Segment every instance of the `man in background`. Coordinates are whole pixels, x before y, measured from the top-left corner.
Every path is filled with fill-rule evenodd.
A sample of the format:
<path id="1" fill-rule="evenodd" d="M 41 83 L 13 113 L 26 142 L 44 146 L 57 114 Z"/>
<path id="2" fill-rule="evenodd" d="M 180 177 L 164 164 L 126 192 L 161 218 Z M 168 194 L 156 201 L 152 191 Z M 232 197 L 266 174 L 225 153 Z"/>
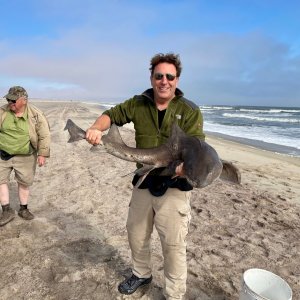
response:
<path id="1" fill-rule="evenodd" d="M 18 215 L 25 220 L 32 220 L 35 216 L 28 210 L 29 187 L 33 184 L 37 163 L 40 167 L 45 165 L 46 157 L 50 157 L 50 132 L 48 122 L 42 111 L 28 103 L 28 95 L 25 89 L 20 86 L 14 86 L 9 89 L 8 93 L 4 96 L 8 103 L 0 108 L 0 201 L 2 208 L 2 214 L 0 217 L 0 226 L 3 226 L 14 219 L 15 215 L 15 211 L 10 207 L 8 183 L 10 178 L 10 174 L 14 170 L 15 176 L 18 186 L 18 193 L 20 205 Z"/>

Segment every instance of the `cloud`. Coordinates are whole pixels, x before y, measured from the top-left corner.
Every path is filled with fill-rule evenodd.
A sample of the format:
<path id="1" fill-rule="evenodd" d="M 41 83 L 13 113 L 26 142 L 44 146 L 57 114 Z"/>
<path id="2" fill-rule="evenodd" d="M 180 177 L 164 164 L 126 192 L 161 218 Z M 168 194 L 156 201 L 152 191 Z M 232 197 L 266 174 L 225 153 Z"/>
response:
<path id="1" fill-rule="evenodd" d="M 28 87 L 31 97 L 88 100 L 95 100 L 107 97 L 126 99 L 141 92 L 150 86 L 148 69 L 151 56 L 159 52 L 167 52 L 172 51 L 181 55 L 183 70 L 180 85 L 187 97 L 201 104 L 295 105 L 299 103 L 300 95 L 298 84 L 300 80 L 299 55 L 292 46 L 273 37 L 260 30 L 239 33 L 219 32 L 202 32 L 183 27 L 172 30 L 169 23 L 164 27 L 167 18 L 160 20 L 156 11 L 146 6 L 133 5 L 121 6 L 121 1 L 113 1 L 101 11 L 93 9 L 96 1 L 88 1 L 85 11 L 76 0 L 72 9 L 72 17 L 67 17 L 68 1 L 63 1 L 57 10 L 58 2 L 48 2 L 42 11 L 37 7 L 38 14 L 37 18 L 44 19 L 46 23 L 52 18 L 57 18 L 57 23 L 51 34 L 41 34 L 41 32 L 31 36 L 5 37 L 0 44 L 0 92 L 5 93 L 10 85 L 19 84 Z M 61 23 L 65 15 L 67 25 Z M 106 14 L 112 14 L 108 19 Z M 152 31 L 151 24 L 155 24 Z"/>

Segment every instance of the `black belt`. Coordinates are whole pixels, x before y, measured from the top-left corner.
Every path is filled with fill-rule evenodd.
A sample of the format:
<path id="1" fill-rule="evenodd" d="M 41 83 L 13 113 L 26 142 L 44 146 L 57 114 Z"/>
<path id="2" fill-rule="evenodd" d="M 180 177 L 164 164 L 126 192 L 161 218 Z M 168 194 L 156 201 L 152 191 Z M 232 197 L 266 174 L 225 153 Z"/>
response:
<path id="1" fill-rule="evenodd" d="M 16 155 L 12 155 L 3 150 L 0 150 L 0 158 L 5 161 L 6 161 L 10 159 Z"/>

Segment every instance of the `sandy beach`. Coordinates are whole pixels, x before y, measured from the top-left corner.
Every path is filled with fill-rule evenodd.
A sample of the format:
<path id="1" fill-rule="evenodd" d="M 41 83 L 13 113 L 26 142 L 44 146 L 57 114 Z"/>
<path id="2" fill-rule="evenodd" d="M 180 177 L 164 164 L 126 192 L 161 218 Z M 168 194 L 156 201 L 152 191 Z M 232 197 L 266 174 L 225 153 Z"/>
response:
<path id="1" fill-rule="evenodd" d="M 125 225 L 132 187 L 131 183 L 132 175 L 126 176 L 135 170 L 135 164 L 124 161 L 100 151 L 91 152 L 88 142 L 67 143 L 69 137 L 68 132 L 63 130 L 69 117 L 83 129 L 87 129 L 101 112 L 101 105 L 73 102 L 36 101 L 32 102 L 44 111 L 50 123 L 52 139 L 51 156 L 44 168 L 38 168 L 29 203 L 29 207 L 35 215 L 35 220 L 25 221 L 16 216 L 15 220 L 0 229 L 0 299 L 61 300 L 72 300 L 143 299 L 162 300 L 163 272 L 163 261 L 157 232 L 153 231 L 153 281 L 149 288 L 142 289 L 131 296 L 122 296 L 116 287 L 130 272 L 130 253 Z M 187 300 L 237 300 L 240 294 L 242 273 L 249 268 L 263 268 L 281 276 L 292 287 L 294 300 L 300 299 L 300 158 L 281 155 L 212 136 L 207 136 L 207 142 L 215 148 L 221 158 L 233 162 L 240 170 L 242 177 L 241 186 L 218 180 L 204 189 L 194 189 L 192 195 L 192 217 L 188 239 L 188 267 Z M 131 125 L 126 125 L 119 130 L 127 144 L 134 146 L 134 133 Z M 13 177 L 10 186 L 11 204 L 13 208 L 19 209 L 15 182 Z"/>

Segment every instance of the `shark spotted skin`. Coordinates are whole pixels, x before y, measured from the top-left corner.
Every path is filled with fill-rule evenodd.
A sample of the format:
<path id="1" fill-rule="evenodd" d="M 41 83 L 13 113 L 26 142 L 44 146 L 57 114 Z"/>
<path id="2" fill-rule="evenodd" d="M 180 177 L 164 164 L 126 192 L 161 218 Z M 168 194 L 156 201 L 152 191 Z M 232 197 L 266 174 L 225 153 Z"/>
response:
<path id="1" fill-rule="evenodd" d="M 166 167 L 160 174 L 162 176 L 175 176 L 175 170 L 177 166 L 183 163 L 184 176 L 191 185 L 196 188 L 203 188 L 211 183 L 218 178 L 235 183 L 240 183 L 240 171 L 231 163 L 220 159 L 215 149 L 206 142 L 195 137 L 191 137 L 184 133 L 178 125 L 174 123 L 171 130 L 171 134 L 165 144 L 156 147 L 145 149 L 141 149 L 127 146 L 123 141 L 117 126 L 113 123 L 107 134 L 102 137 L 102 142 L 107 152 L 121 159 L 142 164 L 142 168 L 137 169 L 135 173 L 141 176 L 136 186 L 139 186 L 150 171 L 157 168 Z M 72 120 L 68 119 L 65 129 L 69 131 L 70 137 L 69 142 L 73 142 L 85 139 L 85 131 L 76 125 Z"/>

